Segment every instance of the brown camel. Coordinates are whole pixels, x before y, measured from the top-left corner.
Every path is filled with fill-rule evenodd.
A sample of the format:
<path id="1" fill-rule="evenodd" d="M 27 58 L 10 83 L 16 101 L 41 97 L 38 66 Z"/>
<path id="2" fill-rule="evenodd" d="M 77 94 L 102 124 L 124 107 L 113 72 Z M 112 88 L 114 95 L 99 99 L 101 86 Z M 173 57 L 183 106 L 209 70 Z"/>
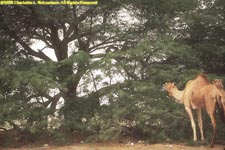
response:
<path id="1" fill-rule="evenodd" d="M 221 99 L 220 100 L 219 102 L 218 100 L 218 107 L 220 110 L 220 115 L 221 119 L 225 124 L 225 91 L 223 86 L 222 81 L 221 79 L 216 79 L 213 81 L 213 85 L 215 85 L 222 95 Z"/>
<path id="2" fill-rule="evenodd" d="M 222 82 L 222 80 L 220 79 L 214 79 L 212 83 L 214 84 L 212 85 L 214 85 L 219 89 L 224 89 Z"/>
<path id="3" fill-rule="evenodd" d="M 223 96 L 216 86 L 212 84 L 211 84 L 206 75 L 202 74 L 199 74 L 194 80 L 190 80 L 186 85 L 184 90 L 183 91 L 179 91 L 176 86 L 172 83 L 165 83 L 164 88 L 168 91 L 169 95 L 181 102 L 184 103 L 185 109 L 188 114 L 190 118 L 194 137 L 193 140 L 197 142 L 196 127 L 196 126 L 193 115 L 192 110 L 193 109 L 197 110 L 198 124 L 198 125 L 200 129 L 201 136 L 201 140 L 204 141 L 205 140 L 203 131 L 203 127 L 201 111 L 202 108 L 206 108 L 206 110 L 211 119 L 212 124 L 213 128 L 213 135 L 212 140 L 210 146 L 213 147 L 216 133 L 216 121 L 215 116 L 216 106 L 220 100 Z"/>

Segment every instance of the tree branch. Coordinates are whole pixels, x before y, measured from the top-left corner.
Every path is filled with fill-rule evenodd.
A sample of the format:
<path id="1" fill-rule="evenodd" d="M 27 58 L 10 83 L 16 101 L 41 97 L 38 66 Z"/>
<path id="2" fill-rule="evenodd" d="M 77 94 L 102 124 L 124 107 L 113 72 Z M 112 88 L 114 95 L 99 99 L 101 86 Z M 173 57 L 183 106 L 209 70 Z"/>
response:
<path id="1" fill-rule="evenodd" d="M 34 56 L 46 61 L 54 61 L 51 59 L 41 51 L 37 51 L 39 52 L 33 50 L 33 49 L 30 48 L 30 46 L 28 46 L 25 42 L 20 39 L 17 39 L 17 41 L 26 51 L 27 49 L 27 54 L 33 56 Z"/>
<path id="2" fill-rule="evenodd" d="M 90 93 L 88 97 L 96 97 L 96 95 L 99 99 L 102 95 L 103 96 L 109 93 L 110 91 L 116 89 L 114 88 L 121 89 L 130 85 L 131 84 L 130 80 L 127 80 L 121 83 L 117 83 L 109 85 L 111 86 L 104 87 L 100 89 L 98 89 L 98 90 L 91 93 Z"/>

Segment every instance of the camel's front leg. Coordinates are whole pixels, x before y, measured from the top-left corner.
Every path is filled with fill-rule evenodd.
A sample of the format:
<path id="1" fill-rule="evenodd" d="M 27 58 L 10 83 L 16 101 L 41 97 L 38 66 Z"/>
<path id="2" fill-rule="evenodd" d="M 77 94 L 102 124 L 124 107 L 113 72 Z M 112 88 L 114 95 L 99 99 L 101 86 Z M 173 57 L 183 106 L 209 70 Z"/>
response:
<path id="1" fill-rule="evenodd" d="M 201 141 L 205 141 L 203 130 L 203 125 L 202 118 L 201 109 L 198 109 L 197 112 L 198 121 L 198 125 L 200 130 L 201 136 Z"/>
<path id="2" fill-rule="evenodd" d="M 197 141 L 196 127 L 195 121 L 194 120 L 192 111 L 190 107 L 185 107 L 185 109 L 187 112 L 190 118 L 192 127 L 193 133 L 194 136 L 193 141 Z"/>

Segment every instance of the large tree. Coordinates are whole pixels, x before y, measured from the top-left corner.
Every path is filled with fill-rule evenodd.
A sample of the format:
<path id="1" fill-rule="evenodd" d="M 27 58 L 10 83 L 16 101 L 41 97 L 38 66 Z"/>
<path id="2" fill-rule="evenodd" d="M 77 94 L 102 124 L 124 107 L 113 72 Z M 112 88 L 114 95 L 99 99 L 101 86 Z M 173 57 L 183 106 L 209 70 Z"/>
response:
<path id="1" fill-rule="evenodd" d="M 98 62 L 99 64 L 99 59 L 103 59 L 107 53 L 121 49 L 133 41 L 134 37 L 127 35 L 134 34 L 136 27 L 127 21 L 122 20 L 121 11 L 127 11 L 121 9 L 120 3 L 110 1 L 106 3 L 100 1 L 98 6 L 1 6 L 1 34 L 3 39 L 12 39 L 16 44 L 17 53 L 20 53 L 26 60 L 30 58 L 29 71 L 20 73 L 28 74 L 23 76 L 24 78 L 22 82 L 29 84 L 31 83 L 30 77 L 32 76 L 34 82 L 31 88 L 35 88 L 32 93 L 28 93 L 30 100 L 33 98 L 40 98 L 38 101 L 46 107 L 50 107 L 52 110 L 56 109 L 56 105 L 60 98 L 64 99 L 64 105 L 66 106 L 69 101 L 78 101 L 83 98 L 87 100 L 90 95 L 93 106 L 92 108 L 99 106 L 99 98 L 103 93 L 102 91 L 109 89 L 109 87 L 97 86 L 96 83 L 96 74 L 93 74 L 94 68 L 99 69 Z M 38 73 L 50 78 L 53 85 L 50 87 L 46 87 L 48 83 L 40 79 L 32 73 Z M 93 78 L 89 81 L 93 82 L 94 90 L 87 87 L 87 78 Z M 33 43 L 37 43 L 45 45 L 40 49 L 31 46 Z M 53 57 L 48 56 L 47 53 L 53 51 L 57 60 L 53 60 Z M 52 95 L 50 90 L 53 88 L 58 91 L 56 95 Z M 48 77 L 43 70 L 48 70 Z M 37 69 L 42 67 L 41 71 Z M 116 86 L 111 84 L 110 86 Z"/>

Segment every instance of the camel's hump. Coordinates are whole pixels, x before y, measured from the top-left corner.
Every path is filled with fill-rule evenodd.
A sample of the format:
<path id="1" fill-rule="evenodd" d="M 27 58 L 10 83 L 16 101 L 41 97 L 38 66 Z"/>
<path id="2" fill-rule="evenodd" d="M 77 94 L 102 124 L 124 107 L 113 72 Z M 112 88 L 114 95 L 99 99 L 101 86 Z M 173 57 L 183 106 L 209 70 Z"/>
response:
<path id="1" fill-rule="evenodd" d="M 199 79 L 203 80 L 207 83 L 211 83 L 210 82 L 206 74 L 200 74 L 196 77 L 197 81 Z"/>

